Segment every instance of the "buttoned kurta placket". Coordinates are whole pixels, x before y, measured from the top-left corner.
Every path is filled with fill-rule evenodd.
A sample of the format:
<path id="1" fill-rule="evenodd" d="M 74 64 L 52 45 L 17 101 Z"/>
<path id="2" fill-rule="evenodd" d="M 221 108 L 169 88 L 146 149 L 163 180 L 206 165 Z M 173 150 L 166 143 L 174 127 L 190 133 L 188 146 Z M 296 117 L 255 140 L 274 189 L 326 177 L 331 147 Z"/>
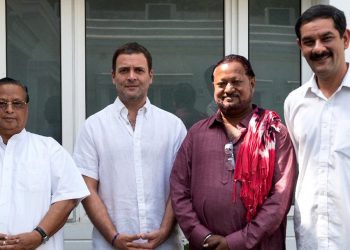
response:
<path id="1" fill-rule="evenodd" d="M 319 155 L 318 181 L 317 180 L 318 185 L 317 189 L 319 190 L 318 201 L 317 217 L 318 223 L 317 236 L 319 239 L 319 249 L 328 249 L 329 216 L 328 199 L 328 185 L 329 169 L 330 165 L 328 164 L 330 159 L 331 145 L 331 121 L 332 117 L 331 112 L 331 100 L 326 101 L 322 100 L 325 104 L 324 103 L 321 119 L 321 132 L 320 134 L 321 140 Z"/>
<path id="2" fill-rule="evenodd" d="M 142 157 L 142 130 L 143 120 L 145 119 L 144 114 L 144 107 L 138 111 L 134 133 L 133 139 L 134 153 L 134 163 L 136 182 L 137 197 L 139 217 L 140 227 L 140 232 L 147 232 L 147 221 L 146 214 L 147 216 L 146 209 L 147 209 L 146 204 L 145 196 L 144 183 Z"/>
<path id="3" fill-rule="evenodd" d="M 140 232 L 147 232 L 147 214 L 146 210 L 147 210 L 145 198 L 144 182 L 143 173 L 142 166 L 143 168 L 142 159 L 142 129 L 143 121 L 145 118 L 144 113 L 146 108 L 141 108 L 138 112 L 136 119 L 135 129 L 133 130 L 132 126 L 131 126 L 130 122 L 127 122 L 127 128 L 129 133 L 132 137 L 133 143 L 133 154 L 135 177 L 137 197 L 137 202 L 139 221 Z M 123 118 L 127 120 L 127 117 Z"/>

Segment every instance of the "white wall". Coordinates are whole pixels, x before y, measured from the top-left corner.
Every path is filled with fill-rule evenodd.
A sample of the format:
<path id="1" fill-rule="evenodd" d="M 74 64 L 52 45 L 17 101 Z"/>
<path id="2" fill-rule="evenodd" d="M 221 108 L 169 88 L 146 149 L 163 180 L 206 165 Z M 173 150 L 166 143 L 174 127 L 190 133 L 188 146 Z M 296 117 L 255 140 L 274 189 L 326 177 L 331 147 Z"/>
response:
<path id="1" fill-rule="evenodd" d="M 349 30 L 350 28 L 350 1 L 348 0 L 329 0 L 329 4 L 334 6 L 340 9 L 345 13 L 347 21 L 347 26 Z M 347 49 L 346 52 L 346 57 L 347 61 L 350 61 L 350 49 Z"/>

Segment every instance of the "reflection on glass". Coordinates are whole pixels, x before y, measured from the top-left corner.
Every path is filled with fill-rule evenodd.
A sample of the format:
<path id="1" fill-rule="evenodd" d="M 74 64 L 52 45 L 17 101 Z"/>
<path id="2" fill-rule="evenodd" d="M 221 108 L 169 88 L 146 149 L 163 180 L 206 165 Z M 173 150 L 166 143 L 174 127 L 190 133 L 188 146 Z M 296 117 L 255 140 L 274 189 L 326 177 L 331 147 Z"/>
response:
<path id="1" fill-rule="evenodd" d="M 285 99 L 289 92 L 300 85 L 300 54 L 296 42 L 296 37 L 294 31 L 294 24 L 300 12 L 300 0 L 283 1 L 277 0 L 249 0 L 249 58 L 251 62 L 257 78 L 257 82 L 254 97 L 254 102 L 263 107 L 277 111 L 282 117 L 283 113 L 283 104 Z"/>
<path id="2" fill-rule="evenodd" d="M 175 87 L 172 93 L 172 102 L 174 110 L 175 115 L 182 119 L 187 129 L 188 129 L 197 121 L 206 118 L 206 114 L 200 111 L 195 108 L 196 96 L 196 92 L 194 88 L 188 83 L 178 83 Z"/>
<path id="3" fill-rule="evenodd" d="M 51 136 L 61 143 L 61 88 L 60 69 L 61 65 L 60 58 L 60 0 L 34 0 L 32 1 L 6 1 L 7 57 L 7 75 L 18 80 L 27 85 L 29 89 L 30 101 L 29 105 L 30 113 L 27 125 L 27 130 L 44 135 Z"/>
<path id="4" fill-rule="evenodd" d="M 91 115 L 114 101 L 116 95 L 115 88 L 112 84 L 111 75 L 112 55 L 116 48 L 125 43 L 135 41 L 146 47 L 151 53 L 153 57 L 153 66 L 155 74 L 154 80 L 149 91 L 149 98 L 153 104 L 175 114 L 174 97 L 178 84 L 186 84 L 195 91 L 195 99 L 191 108 L 203 114 L 213 98 L 211 88 L 208 92 L 208 82 L 210 82 L 210 74 L 205 74 L 208 68 L 222 57 L 224 52 L 223 43 L 223 1 L 199 0 L 162 0 L 131 0 L 127 1 L 119 0 L 106 0 L 100 1 L 86 0 L 86 42 L 87 116 Z M 196 121 L 204 116 L 197 116 Z"/>

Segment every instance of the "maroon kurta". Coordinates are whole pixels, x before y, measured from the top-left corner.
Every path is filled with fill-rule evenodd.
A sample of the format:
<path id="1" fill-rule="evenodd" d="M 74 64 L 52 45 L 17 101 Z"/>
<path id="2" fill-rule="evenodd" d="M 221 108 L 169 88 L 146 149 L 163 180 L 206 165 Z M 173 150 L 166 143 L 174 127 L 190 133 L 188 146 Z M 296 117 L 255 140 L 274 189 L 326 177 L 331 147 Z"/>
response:
<path id="1" fill-rule="evenodd" d="M 240 184 L 237 185 L 236 196 L 236 202 L 233 198 L 233 171 L 226 170 L 224 146 L 229 141 L 219 113 L 194 125 L 188 133 L 177 155 L 170 179 L 172 203 L 177 220 L 190 243 L 190 249 L 202 249 L 203 240 L 210 233 L 225 236 L 231 250 L 249 249 L 264 250 L 276 250 L 285 249 L 286 216 L 290 208 L 297 175 L 296 160 L 291 140 L 284 125 L 280 125 L 280 132 L 276 134 L 276 154 L 275 167 L 272 187 L 268 197 L 254 219 L 247 225 L 246 218 L 246 210 L 240 198 Z M 247 128 L 252 113 L 242 120 L 240 126 Z M 238 148 L 244 137 L 244 133 L 234 146 L 234 150 L 238 153 Z"/>

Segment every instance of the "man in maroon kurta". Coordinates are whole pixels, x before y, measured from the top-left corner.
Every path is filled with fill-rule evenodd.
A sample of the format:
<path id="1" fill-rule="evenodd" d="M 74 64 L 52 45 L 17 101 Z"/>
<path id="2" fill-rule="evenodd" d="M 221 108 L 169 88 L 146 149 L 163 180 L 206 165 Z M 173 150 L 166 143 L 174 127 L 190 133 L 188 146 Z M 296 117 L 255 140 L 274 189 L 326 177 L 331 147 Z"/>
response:
<path id="1" fill-rule="evenodd" d="M 170 179 L 172 204 L 178 222 L 190 244 L 190 249 L 238 250 L 242 249 L 275 250 L 285 249 L 286 221 L 286 216 L 290 208 L 297 174 L 295 154 L 287 130 L 274 112 L 261 109 L 252 104 L 252 97 L 255 86 L 255 75 L 248 60 L 241 56 L 235 55 L 229 55 L 219 62 L 213 70 L 214 97 L 219 109 L 217 113 L 205 120 L 200 121 L 191 128 L 177 155 Z M 263 125 L 259 125 L 256 121 L 266 121 Z M 261 134 L 268 135 L 261 139 Z M 263 114 L 272 114 L 269 117 Z"/>

